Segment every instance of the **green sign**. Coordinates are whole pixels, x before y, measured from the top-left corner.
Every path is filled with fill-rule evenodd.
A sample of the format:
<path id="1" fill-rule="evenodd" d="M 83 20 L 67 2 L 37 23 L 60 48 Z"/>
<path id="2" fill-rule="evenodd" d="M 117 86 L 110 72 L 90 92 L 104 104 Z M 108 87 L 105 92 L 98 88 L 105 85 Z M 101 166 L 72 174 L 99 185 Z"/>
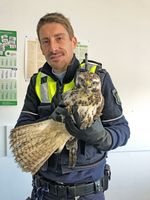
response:
<path id="1" fill-rule="evenodd" d="M 17 44 L 17 35 L 16 31 L 0 30 L 0 68 L 16 68 L 16 60 Z"/>

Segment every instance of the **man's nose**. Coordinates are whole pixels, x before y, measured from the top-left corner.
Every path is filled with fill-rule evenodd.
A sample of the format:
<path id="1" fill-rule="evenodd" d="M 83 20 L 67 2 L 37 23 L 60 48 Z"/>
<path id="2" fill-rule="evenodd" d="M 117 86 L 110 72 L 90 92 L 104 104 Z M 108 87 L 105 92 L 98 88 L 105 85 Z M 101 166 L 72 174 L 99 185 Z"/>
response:
<path id="1" fill-rule="evenodd" d="M 51 40 L 50 43 L 49 48 L 51 52 L 55 52 L 58 48 L 58 45 L 56 41 L 55 40 Z"/>

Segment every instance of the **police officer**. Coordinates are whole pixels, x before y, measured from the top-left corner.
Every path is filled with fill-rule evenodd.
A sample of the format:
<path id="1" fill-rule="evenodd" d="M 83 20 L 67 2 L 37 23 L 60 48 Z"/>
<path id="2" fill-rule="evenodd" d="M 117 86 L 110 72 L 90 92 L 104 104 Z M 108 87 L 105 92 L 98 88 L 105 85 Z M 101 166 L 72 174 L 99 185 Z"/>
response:
<path id="1" fill-rule="evenodd" d="M 121 103 L 116 90 L 108 73 L 106 70 L 97 65 L 95 71 L 100 77 L 102 84 L 102 91 L 105 101 L 104 107 L 101 118 L 93 122 L 92 126 L 84 130 L 80 130 L 78 125 L 69 115 L 65 115 L 65 125 L 70 134 L 78 139 L 77 160 L 75 167 L 71 168 L 68 165 L 69 153 L 65 146 L 61 153 L 54 153 L 33 177 L 33 183 L 32 200 L 57 200 L 61 199 L 68 200 L 76 199 L 85 200 L 104 200 L 104 192 L 108 186 L 108 181 L 110 172 L 106 163 L 106 156 L 108 151 L 124 145 L 127 143 L 130 133 L 128 123 L 123 115 Z M 39 20 L 37 27 L 37 33 L 42 52 L 46 59 L 46 62 L 42 68 L 40 68 L 38 73 L 33 75 L 30 81 L 22 110 L 18 120 L 16 126 L 32 123 L 46 119 L 50 117 L 52 113 L 58 114 L 64 114 L 63 109 L 58 109 L 62 94 L 66 85 L 70 88 L 75 77 L 77 69 L 79 69 L 80 64 L 74 53 L 74 49 L 76 48 L 77 42 L 73 29 L 68 19 L 60 13 L 48 13 Z M 54 112 L 58 110 L 61 112 Z"/>

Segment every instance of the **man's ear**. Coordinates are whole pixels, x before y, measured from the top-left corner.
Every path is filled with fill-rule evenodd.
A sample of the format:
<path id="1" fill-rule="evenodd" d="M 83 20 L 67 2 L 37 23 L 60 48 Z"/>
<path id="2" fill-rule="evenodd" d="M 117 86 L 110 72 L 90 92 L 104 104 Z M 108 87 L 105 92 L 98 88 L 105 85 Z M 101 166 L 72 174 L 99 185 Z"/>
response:
<path id="1" fill-rule="evenodd" d="M 77 39 L 78 38 L 74 37 L 72 39 L 72 45 L 74 49 L 77 47 Z"/>

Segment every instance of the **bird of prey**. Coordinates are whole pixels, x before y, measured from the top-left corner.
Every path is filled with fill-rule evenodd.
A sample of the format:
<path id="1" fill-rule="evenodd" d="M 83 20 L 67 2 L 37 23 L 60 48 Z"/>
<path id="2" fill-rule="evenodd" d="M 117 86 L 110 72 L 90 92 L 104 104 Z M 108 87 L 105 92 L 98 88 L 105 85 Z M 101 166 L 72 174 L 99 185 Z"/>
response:
<path id="1" fill-rule="evenodd" d="M 77 143 L 78 141 L 69 134 L 65 127 L 64 123 L 56 121 L 52 119 L 48 119 L 43 121 L 35 123 L 20 126 L 15 128 L 11 130 L 10 139 L 10 143 L 12 151 L 16 161 L 23 171 L 28 172 L 35 174 L 40 168 L 48 159 L 53 153 L 60 153 L 65 146 L 69 151 L 69 166 L 74 167 L 76 163 L 76 152 L 78 147 Z M 80 128 L 85 129 L 91 126 L 94 121 L 99 118 L 102 113 L 104 103 L 104 99 L 101 92 L 101 81 L 99 77 L 96 73 L 92 73 L 88 71 L 81 71 L 77 73 L 77 74 L 74 88 L 62 94 L 63 103 L 72 117 L 72 106 L 75 105 L 77 106 L 77 111 L 80 117 L 81 124 Z"/>

